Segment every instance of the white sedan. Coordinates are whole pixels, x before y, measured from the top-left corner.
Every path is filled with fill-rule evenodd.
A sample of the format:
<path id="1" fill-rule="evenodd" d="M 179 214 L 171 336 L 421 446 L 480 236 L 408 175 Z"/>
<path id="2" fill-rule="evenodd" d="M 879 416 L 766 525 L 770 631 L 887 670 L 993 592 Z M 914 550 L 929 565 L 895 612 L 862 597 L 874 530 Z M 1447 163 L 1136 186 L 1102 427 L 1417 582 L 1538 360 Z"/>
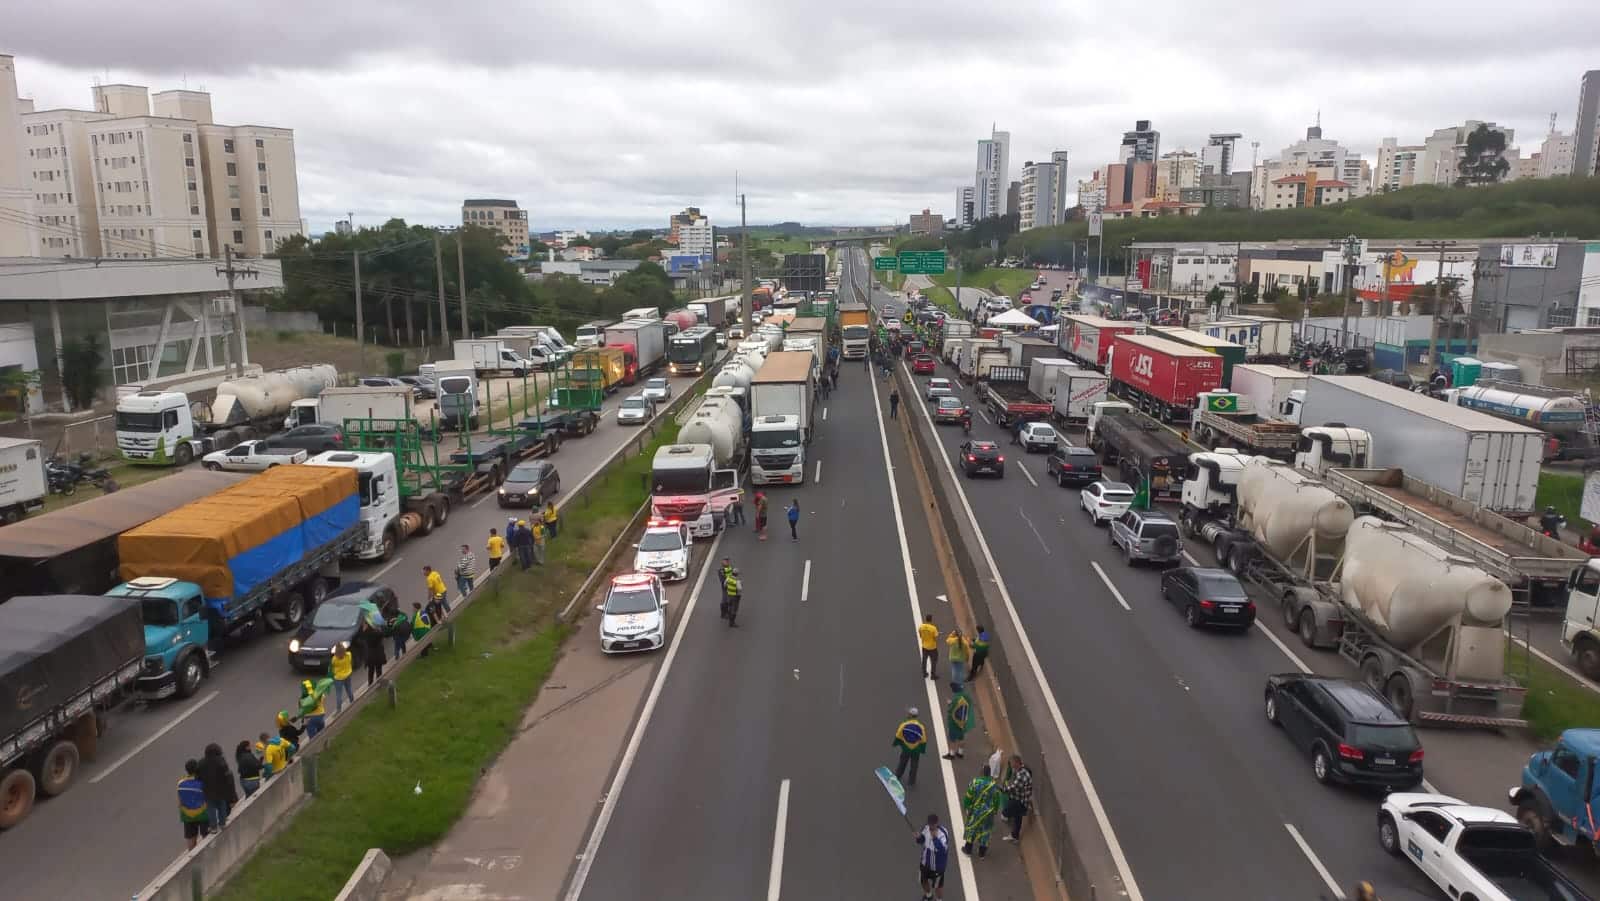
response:
<path id="1" fill-rule="evenodd" d="M 303 463 L 308 457 L 307 450 L 290 447 L 269 447 L 264 439 L 241 442 L 232 448 L 207 453 L 202 459 L 202 466 L 206 469 L 216 471 L 260 472 L 279 465 Z"/>
<path id="2" fill-rule="evenodd" d="M 666 624 L 665 609 L 668 603 L 662 581 L 655 575 L 647 573 L 629 573 L 613 577 L 604 603 L 596 606 L 602 614 L 600 621 L 601 650 L 605 653 L 660 649 L 664 644 Z"/>
<path id="3" fill-rule="evenodd" d="M 1135 497 L 1133 488 L 1124 482 L 1096 482 L 1088 485 L 1080 493 L 1080 505 L 1096 526 L 1119 517 L 1128 510 Z"/>
<path id="4" fill-rule="evenodd" d="M 929 401 L 935 401 L 940 397 L 953 397 L 957 396 L 955 388 L 949 379 L 936 377 L 928 380 L 926 391 L 926 396 Z"/>

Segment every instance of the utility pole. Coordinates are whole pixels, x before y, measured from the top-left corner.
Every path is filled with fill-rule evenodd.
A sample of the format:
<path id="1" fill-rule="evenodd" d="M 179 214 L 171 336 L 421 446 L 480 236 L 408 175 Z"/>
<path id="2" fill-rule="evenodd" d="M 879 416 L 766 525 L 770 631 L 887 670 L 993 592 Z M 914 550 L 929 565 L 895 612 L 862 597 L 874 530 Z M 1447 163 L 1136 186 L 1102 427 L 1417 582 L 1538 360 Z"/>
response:
<path id="1" fill-rule="evenodd" d="M 243 377 L 248 363 L 242 306 L 236 283 L 237 276 L 259 277 L 259 272 L 252 269 L 236 269 L 233 261 L 231 245 L 225 245 L 225 267 L 216 270 L 217 274 L 225 275 L 232 307 L 232 334 L 229 342 L 234 372 L 237 377 Z"/>
<path id="2" fill-rule="evenodd" d="M 1445 276 L 1446 248 L 1457 245 L 1456 241 L 1433 241 L 1429 242 L 1419 242 L 1419 246 L 1438 250 L 1438 270 L 1435 281 L 1435 302 L 1430 321 L 1429 353 L 1433 364 L 1436 369 L 1442 365 L 1442 350 L 1440 344 L 1440 315 L 1447 300 Z M 1453 307 L 1451 320 L 1453 323 Z"/>
<path id="3" fill-rule="evenodd" d="M 740 238 L 741 258 L 741 282 L 744 331 L 747 337 L 753 334 L 753 325 L 752 310 L 753 298 L 748 249 L 748 232 L 745 195 L 741 193 L 739 197 L 741 212 Z"/>
<path id="4" fill-rule="evenodd" d="M 464 241 L 462 231 L 457 231 L 458 257 L 458 279 L 460 327 L 461 335 L 464 339 L 470 336 L 464 269 Z"/>
<path id="5" fill-rule="evenodd" d="M 1344 299 L 1341 319 L 1340 348 L 1345 349 L 1349 348 L 1349 335 L 1348 328 L 1350 309 L 1354 291 L 1354 269 L 1359 258 L 1360 238 L 1350 234 L 1343 242 L 1343 258 L 1345 274 Z"/>
<path id="6" fill-rule="evenodd" d="M 366 372 L 365 353 L 364 316 L 362 298 L 362 288 L 360 262 L 360 254 L 358 250 L 353 250 L 352 255 L 354 271 L 355 326 L 358 344 L 358 369 L 362 372 Z"/>
<path id="7" fill-rule="evenodd" d="M 438 309 L 441 346 L 446 348 L 450 347 L 450 342 L 446 314 L 446 308 L 445 291 L 442 264 L 442 249 L 441 236 L 439 230 L 435 228 L 434 241 L 435 245 Z"/>

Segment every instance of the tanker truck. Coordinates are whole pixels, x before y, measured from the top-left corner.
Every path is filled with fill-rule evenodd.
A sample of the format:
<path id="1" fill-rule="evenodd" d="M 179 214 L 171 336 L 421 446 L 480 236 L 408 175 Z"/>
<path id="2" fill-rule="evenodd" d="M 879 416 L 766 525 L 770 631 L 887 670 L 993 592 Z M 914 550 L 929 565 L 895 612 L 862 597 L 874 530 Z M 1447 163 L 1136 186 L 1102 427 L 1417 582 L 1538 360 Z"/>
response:
<path id="1" fill-rule="evenodd" d="M 1308 647 L 1331 647 L 1359 670 L 1362 680 L 1385 696 L 1394 709 L 1417 724 L 1520 728 L 1525 689 L 1505 677 L 1505 620 L 1513 605 L 1510 587 L 1484 570 L 1434 544 L 1402 524 L 1356 514 L 1349 501 L 1306 472 L 1260 456 L 1244 459 L 1231 489 L 1199 453 L 1184 484 L 1183 527 L 1211 545 L 1220 562 L 1280 607 L 1285 622 Z"/>
<path id="2" fill-rule="evenodd" d="M 746 453 L 743 411 L 731 397 L 717 397 L 704 400 L 679 431 L 680 443 L 709 445 L 713 448 L 715 468 L 743 469 Z"/>
<path id="3" fill-rule="evenodd" d="M 186 394 L 152 389 L 119 398 L 115 409 L 117 446 L 121 457 L 133 463 L 151 465 L 185 465 L 206 453 L 270 434 L 290 411 L 293 401 L 315 397 L 334 384 L 338 373 L 332 365 L 320 364 L 266 372 L 220 382 L 210 403 L 191 401 Z"/>
<path id="4" fill-rule="evenodd" d="M 1546 456 L 1556 460 L 1593 458 L 1598 452 L 1588 426 L 1587 415 L 1589 400 L 1581 393 L 1569 390 L 1496 379 L 1481 379 L 1469 386 L 1447 389 L 1442 393 L 1446 402 L 1469 408 L 1489 415 L 1535 427 L 1555 439 L 1547 443 Z"/>

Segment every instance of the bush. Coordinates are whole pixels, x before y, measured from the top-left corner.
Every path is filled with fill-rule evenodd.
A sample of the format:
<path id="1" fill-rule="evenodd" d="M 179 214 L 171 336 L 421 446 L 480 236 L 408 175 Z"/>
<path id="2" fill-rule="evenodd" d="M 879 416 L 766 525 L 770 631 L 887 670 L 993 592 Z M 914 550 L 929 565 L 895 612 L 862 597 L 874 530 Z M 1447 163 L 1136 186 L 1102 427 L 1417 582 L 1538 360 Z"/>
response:
<path id="1" fill-rule="evenodd" d="M 62 383 L 74 407 L 80 409 L 92 408 L 97 396 L 106 383 L 107 375 L 103 368 L 104 357 L 98 336 L 92 333 L 82 337 L 69 340 L 63 344 L 61 352 L 62 371 L 60 375 Z"/>
<path id="2" fill-rule="evenodd" d="M 385 362 L 388 376 L 393 377 L 405 374 L 407 369 L 406 360 L 406 353 L 398 351 L 392 351 L 385 354 Z"/>

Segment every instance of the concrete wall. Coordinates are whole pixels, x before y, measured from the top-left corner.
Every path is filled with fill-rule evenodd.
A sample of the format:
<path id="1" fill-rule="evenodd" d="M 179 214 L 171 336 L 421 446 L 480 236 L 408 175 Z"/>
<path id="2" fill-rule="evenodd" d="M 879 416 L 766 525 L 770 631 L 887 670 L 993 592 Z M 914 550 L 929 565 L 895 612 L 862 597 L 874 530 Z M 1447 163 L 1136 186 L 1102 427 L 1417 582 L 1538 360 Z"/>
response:
<path id="1" fill-rule="evenodd" d="M 383 883 L 393 868 L 390 859 L 381 849 L 373 848 L 368 851 L 340 893 L 336 896 L 335 901 L 378 901 L 382 894 Z"/>

